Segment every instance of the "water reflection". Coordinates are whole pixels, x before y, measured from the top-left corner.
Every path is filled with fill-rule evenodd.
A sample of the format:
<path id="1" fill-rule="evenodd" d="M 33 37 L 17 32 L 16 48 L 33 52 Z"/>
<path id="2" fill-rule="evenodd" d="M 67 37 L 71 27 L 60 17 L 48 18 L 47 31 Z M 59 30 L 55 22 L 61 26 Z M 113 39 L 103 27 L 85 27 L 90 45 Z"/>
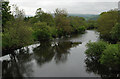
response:
<path id="1" fill-rule="evenodd" d="M 50 61 L 51 61 L 54 56 L 54 51 L 53 47 L 52 47 L 50 42 L 42 42 L 44 43 L 40 43 L 42 44 L 33 50 L 34 52 L 34 57 L 37 62 L 37 65 L 38 63 L 41 67 L 41 65 Z"/>
<path id="2" fill-rule="evenodd" d="M 119 67 L 115 67 L 113 68 L 107 67 L 99 63 L 100 62 L 96 59 L 93 59 L 88 57 L 88 58 L 85 59 L 86 67 L 86 71 L 89 73 L 94 72 L 92 73 L 100 75 L 102 79 L 110 79 L 110 77 L 112 77 L 116 78 L 120 77 L 120 67 L 119 69 L 120 65 Z"/>
<path id="3" fill-rule="evenodd" d="M 59 45 L 55 45 L 55 60 L 57 64 L 61 62 L 65 62 L 67 59 L 68 53 L 69 55 L 69 50 L 72 46 L 72 43 L 70 42 L 61 42 L 59 43 L 57 44 Z"/>
<path id="4" fill-rule="evenodd" d="M 53 58 L 56 63 L 57 64 L 61 62 L 63 63 L 63 62 L 67 61 L 67 57 L 69 53 L 69 50 L 70 48 L 75 46 L 79 44 L 75 44 L 69 41 L 65 42 L 60 42 L 56 43 L 46 42 L 41 43 L 41 45 L 34 49 L 34 57 L 38 64 L 41 65 L 45 63 L 47 63 L 51 61 Z"/>
<path id="5" fill-rule="evenodd" d="M 6 77 L 30 77 L 30 76 L 32 77 L 33 72 L 34 74 L 33 65 L 35 64 L 39 65 L 41 67 L 42 65 L 51 61 L 54 60 L 56 64 L 61 63 L 65 63 L 63 62 L 67 61 L 68 54 L 71 52 L 69 52 L 70 48 L 71 48 L 76 46 L 80 44 L 79 43 L 75 43 L 68 41 L 66 42 L 44 42 L 40 44 L 40 45 L 33 49 L 33 53 L 30 53 L 30 52 L 29 48 L 25 47 L 27 48 L 23 48 L 18 51 L 17 50 L 14 54 L 13 51 L 10 55 L 11 60 L 9 61 L 3 61 L 2 63 L 3 71 L 2 69 L 2 74 L 3 78 Z M 36 62 L 33 62 L 34 61 Z"/>
<path id="6" fill-rule="evenodd" d="M 32 63 L 27 63 L 30 62 L 32 59 L 31 54 L 28 53 L 30 52 L 23 50 L 25 49 L 21 49 L 20 48 L 19 53 L 14 53 L 13 55 L 13 51 L 11 55 L 10 54 L 11 60 L 9 61 L 3 61 L 2 64 L 2 75 L 3 79 L 5 77 L 21 77 L 30 76 L 32 71 Z"/>

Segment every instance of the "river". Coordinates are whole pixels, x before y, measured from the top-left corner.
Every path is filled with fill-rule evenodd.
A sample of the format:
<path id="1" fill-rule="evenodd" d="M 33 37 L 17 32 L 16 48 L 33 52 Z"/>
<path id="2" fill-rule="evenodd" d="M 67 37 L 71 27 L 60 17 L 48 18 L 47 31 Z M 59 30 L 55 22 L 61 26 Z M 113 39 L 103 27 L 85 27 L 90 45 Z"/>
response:
<path id="1" fill-rule="evenodd" d="M 86 44 L 90 41 L 95 42 L 99 40 L 99 33 L 94 30 L 87 30 L 86 33 L 77 35 L 72 35 L 71 37 L 56 39 L 54 41 L 48 42 L 44 42 L 40 44 L 35 44 L 25 47 L 24 47 L 21 49 L 16 50 L 14 56 L 8 55 L 5 56 L 0 59 L 2 62 L 2 76 L 5 77 L 5 76 L 8 77 L 100 77 L 100 75 L 90 71 L 91 66 L 91 64 L 89 69 L 89 64 L 86 60 L 85 50 L 87 49 L 86 46 Z M 82 44 L 76 43 L 73 42 L 82 42 Z M 93 70 L 94 72 L 94 67 Z"/>

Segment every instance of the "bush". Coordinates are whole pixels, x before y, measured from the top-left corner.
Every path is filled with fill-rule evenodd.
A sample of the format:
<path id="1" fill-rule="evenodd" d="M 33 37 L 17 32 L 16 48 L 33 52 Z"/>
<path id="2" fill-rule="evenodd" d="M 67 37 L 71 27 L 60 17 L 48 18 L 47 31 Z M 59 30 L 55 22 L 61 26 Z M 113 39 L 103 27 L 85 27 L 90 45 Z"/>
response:
<path id="1" fill-rule="evenodd" d="M 77 31 L 80 33 L 83 33 L 85 30 L 86 29 L 85 26 L 82 26 L 78 27 Z"/>
<path id="2" fill-rule="evenodd" d="M 50 31 L 52 37 L 57 37 L 58 36 L 57 31 L 58 31 L 56 27 L 52 26 L 53 27 L 49 27 L 49 31 Z"/>
<path id="3" fill-rule="evenodd" d="M 112 67 L 120 65 L 120 54 L 118 46 L 118 44 L 112 44 L 108 46 L 106 46 L 108 47 L 104 50 L 100 59 L 101 64 L 102 64 Z"/>
<path id="4" fill-rule="evenodd" d="M 65 34 L 62 33 L 64 33 L 62 28 L 56 28 L 58 29 L 57 32 L 58 36 L 60 37 Z"/>
<path id="5" fill-rule="evenodd" d="M 116 10 L 109 10 L 111 11 L 101 13 L 97 21 L 98 29 L 99 33 L 100 31 L 100 36 L 104 39 L 110 41 L 111 41 L 111 34 L 110 33 L 112 29 L 118 21 L 119 18 L 120 20 L 120 17 L 118 17 L 118 13 L 119 15 L 118 10 L 114 9 Z"/>
<path id="6" fill-rule="evenodd" d="M 73 32 L 81 33 L 85 31 L 86 28 L 83 26 L 86 26 L 86 23 L 84 18 L 82 17 L 75 17 L 71 16 L 69 17 L 68 17 L 70 21 L 70 25 L 72 26 Z"/>
<path id="7" fill-rule="evenodd" d="M 48 25 L 44 22 L 37 22 L 36 24 L 35 22 L 33 29 L 34 29 L 34 33 L 33 34 L 36 40 L 41 41 L 45 41 L 51 39 L 51 35 L 50 31 L 49 26 L 46 26 Z"/>
<path id="8" fill-rule="evenodd" d="M 19 23 L 16 19 L 14 22 L 9 22 L 6 24 L 10 27 L 6 27 L 4 30 L 2 37 L 2 41 L 3 49 L 7 48 L 16 49 L 16 48 L 31 44 L 33 42 L 33 38 L 32 33 L 33 32 L 31 28 L 32 27 L 27 26 L 26 23 L 22 22 L 24 21 L 19 21 Z"/>
<path id="9" fill-rule="evenodd" d="M 120 41 L 120 23 L 116 23 L 115 27 L 112 28 L 111 34 L 112 40 L 113 38 L 116 42 Z"/>
<path id="10" fill-rule="evenodd" d="M 73 28 L 70 26 L 63 26 L 64 35 L 68 35 L 72 33 L 73 32 Z"/>
<path id="11" fill-rule="evenodd" d="M 34 32 L 34 34 L 35 38 L 39 41 L 45 41 L 51 39 L 51 35 L 47 29 L 38 29 L 38 30 Z"/>
<path id="12" fill-rule="evenodd" d="M 97 29 L 97 24 L 95 20 L 88 20 L 87 23 L 86 28 L 89 29 Z"/>
<path id="13" fill-rule="evenodd" d="M 85 53 L 86 53 L 88 57 L 93 57 L 97 59 L 99 59 L 102 53 L 106 48 L 108 44 L 106 42 L 100 41 L 98 42 L 89 42 L 87 45 L 88 48 Z"/>

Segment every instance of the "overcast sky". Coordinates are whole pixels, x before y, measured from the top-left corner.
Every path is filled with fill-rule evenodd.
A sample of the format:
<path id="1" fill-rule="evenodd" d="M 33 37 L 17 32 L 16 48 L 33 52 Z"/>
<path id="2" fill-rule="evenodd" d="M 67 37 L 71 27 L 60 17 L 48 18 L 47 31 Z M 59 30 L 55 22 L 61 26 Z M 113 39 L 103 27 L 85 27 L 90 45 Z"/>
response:
<path id="1" fill-rule="evenodd" d="M 18 4 L 17 5 L 20 9 L 24 9 L 24 10 L 27 16 L 28 15 L 35 15 L 35 12 L 37 8 L 42 8 L 45 12 L 49 12 L 53 13 L 56 8 L 60 8 L 65 9 L 69 12 L 67 13 L 82 14 L 100 14 L 102 12 L 107 11 L 111 9 L 118 8 L 118 1 L 120 0 L 8 0 L 10 1 L 10 5 L 14 4 Z"/>

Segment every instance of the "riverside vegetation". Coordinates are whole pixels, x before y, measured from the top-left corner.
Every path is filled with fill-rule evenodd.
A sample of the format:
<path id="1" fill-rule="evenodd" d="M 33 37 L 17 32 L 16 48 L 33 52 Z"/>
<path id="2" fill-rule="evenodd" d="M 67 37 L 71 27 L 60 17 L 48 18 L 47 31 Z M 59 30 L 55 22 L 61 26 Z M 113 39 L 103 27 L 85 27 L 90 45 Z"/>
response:
<path id="1" fill-rule="evenodd" d="M 56 9 L 54 15 L 50 14 L 51 13 L 46 13 L 40 8 L 37 9 L 36 12 L 35 16 L 31 17 L 25 17 L 25 15 L 24 11 L 19 9 L 16 5 L 13 6 L 14 10 L 12 13 L 10 10 L 9 2 L 3 2 L 2 8 L 3 18 L 2 16 L 3 22 L 2 27 L 3 25 L 2 34 L 3 40 L 2 44 L 3 50 L 14 50 L 33 43 L 36 41 L 46 41 L 51 40 L 57 37 L 65 36 L 70 35 L 74 33 L 84 33 L 86 28 L 86 22 L 84 18 L 80 17 L 76 17 L 68 16 L 67 11 L 60 9 Z"/>
<path id="2" fill-rule="evenodd" d="M 102 40 L 97 42 L 89 42 L 87 45 L 88 48 L 85 53 L 86 53 L 87 57 L 93 60 L 95 60 L 99 63 L 109 68 L 109 70 L 115 70 L 119 71 L 120 67 L 119 69 L 120 65 L 120 19 L 119 15 L 120 17 L 119 11 L 115 9 L 116 10 L 109 10 L 111 11 L 101 13 L 97 21 L 98 26 L 97 28 L 99 29 L 96 29 L 100 32 L 100 36 Z"/>

